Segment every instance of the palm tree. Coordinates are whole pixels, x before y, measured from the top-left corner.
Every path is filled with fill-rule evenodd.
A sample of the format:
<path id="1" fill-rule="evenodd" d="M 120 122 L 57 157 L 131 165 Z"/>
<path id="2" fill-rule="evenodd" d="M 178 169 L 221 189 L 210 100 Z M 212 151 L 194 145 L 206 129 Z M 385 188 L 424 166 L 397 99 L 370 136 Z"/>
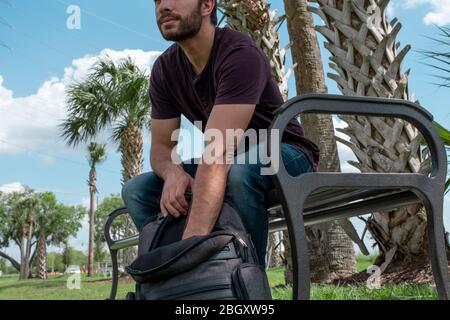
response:
<path id="1" fill-rule="evenodd" d="M 145 127 L 150 128 L 150 103 L 148 95 L 149 77 L 135 65 L 131 58 L 124 59 L 116 63 L 108 58 L 100 58 L 93 68 L 85 81 L 71 85 L 67 90 L 68 116 L 61 126 L 63 137 L 71 147 L 96 137 L 101 132 L 112 127 L 111 140 L 119 145 L 119 150 L 121 154 L 122 174 L 122 183 L 141 173 L 143 166 L 143 139 L 142 132 Z"/>
<path id="2" fill-rule="evenodd" d="M 450 49 L 449 51 L 450 43 L 450 28 L 446 27 L 438 27 L 441 33 L 440 32 L 439 38 L 430 38 L 436 44 L 440 45 L 446 49 L 434 50 L 422 50 L 420 51 L 423 57 L 434 62 L 434 64 L 428 63 L 424 63 L 428 66 L 440 73 L 433 76 L 441 81 L 441 83 L 436 83 L 440 88 L 449 89 L 450 87 Z M 435 121 L 434 124 L 438 131 L 445 145 L 449 158 L 450 156 L 450 131 Z M 448 178 L 446 182 L 446 194 L 449 190 L 450 186 L 450 178 Z M 448 162 L 450 165 L 450 160 Z"/>
<path id="3" fill-rule="evenodd" d="M 442 82 L 437 84 L 440 87 L 446 88 L 450 88 L 450 52 L 448 48 L 450 47 L 450 28 L 446 27 L 437 27 L 440 31 L 439 38 L 432 38 L 433 42 L 444 47 L 446 49 L 438 50 L 421 50 L 422 55 L 429 60 L 433 60 L 434 64 L 428 63 L 425 64 L 434 69 L 440 73 L 440 74 L 434 76 Z"/>
<path id="4" fill-rule="evenodd" d="M 32 248 L 34 244 L 34 235 L 36 223 L 36 216 L 38 212 L 40 203 L 38 196 L 31 189 L 27 189 L 17 200 L 14 208 L 19 216 L 24 218 L 25 224 L 22 225 L 21 234 L 22 238 L 21 247 L 21 262 L 20 279 L 22 280 L 30 278 L 31 274 L 31 264 L 34 257 L 32 254 Z"/>
<path id="5" fill-rule="evenodd" d="M 401 28 L 401 24 L 395 19 L 388 23 L 385 13 L 390 0 L 316 0 L 317 6 L 311 6 L 310 10 L 320 16 L 326 25 L 315 27 L 327 40 L 325 46 L 331 54 L 331 67 L 335 72 L 327 75 L 336 82 L 342 94 L 352 96 L 372 96 L 416 100 L 408 93 L 408 71 L 401 73 L 401 63 L 410 49 L 408 44 L 402 49 L 395 39 Z M 422 138 L 418 130 L 408 123 L 400 119 L 373 117 L 349 116 L 339 116 L 349 126 L 339 130 L 350 138 L 350 142 L 336 136 L 337 140 L 352 149 L 358 160 L 348 162 L 362 172 L 419 172 L 424 173 L 428 172 L 429 166 L 422 156 L 420 145 Z M 378 259 L 383 260 L 387 253 L 394 254 L 397 261 L 403 261 L 426 255 L 426 216 L 422 205 L 416 205 L 387 212 L 375 212 L 367 221 L 367 226 L 382 253 Z"/>
<path id="6" fill-rule="evenodd" d="M 85 81 L 71 85 L 67 90 L 68 117 L 61 126 L 63 136 L 68 144 L 73 146 L 94 138 L 102 131 L 112 128 L 111 140 L 116 143 L 121 154 L 122 174 L 122 183 L 141 173 L 143 166 L 143 132 L 145 128 L 150 129 L 150 102 L 148 94 L 149 83 L 148 76 L 135 65 L 131 58 L 120 60 L 117 64 L 107 57 L 98 60 Z M 129 217 L 125 217 L 123 232 L 126 236 L 135 233 L 133 224 Z M 125 263 L 131 263 L 134 249 L 127 249 L 123 252 Z"/>
<path id="7" fill-rule="evenodd" d="M 87 147 L 88 151 L 88 161 L 90 168 L 88 184 L 89 186 L 90 200 L 89 223 L 89 241 L 88 264 L 88 276 L 93 276 L 94 251 L 94 199 L 97 192 L 96 181 L 96 166 L 106 160 L 106 144 L 99 144 L 95 142 L 91 142 Z"/>
<path id="8" fill-rule="evenodd" d="M 17 261 L 5 253 L 0 251 L 0 256 L 9 260 L 12 264 L 20 273 L 20 280 L 28 279 L 31 274 L 31 264 L 35 255 L 36 251 L 32 252 L 36 237 L 36 219 L 39 209 L 39 199 L 32 189 L 25 187 L 24 192 L 16 192 L 6 195 L 1 194 L 0 200 L 2 203 L 0 210 L 0 247 L 8 247 L 11 243 L 15 243 L 19 247 L 20 257 L 20 261 Z"/>
<path id="9" fill-rule="evenodd" d="M 277 81 L 284 100 L 288 100 L 288 91 L 287 82 L 293 68 L 296 74 L 297 89 L 298 93 L 317 92 L 326 92 L 321 60 L 316 37 L 313 31 L 311 14 L 306 11 L 306 1 L 286 1 L 285 5 L 287 16 L 278 17 L 270 8 L 270 4 L 265 0 L 243 0 L 239 1 L 222 1 L 221 6 L 227 19 L 227 27 L 249 34 L 267 55 L 271 63 L 273 75 Z M 347 275 L 355 271 L 356 266 L 352 242 L 337 223 L 317 228 L 308 228 L 308 235 L 310 239 L 311 263 L 312 276 L 313 280 L 324 280 L 336 276 Z M 302 116 L 302 124 L 305 130 L 305 134 L 320 147 L 322 160 L 319 165 L 319 171 L 340 171 L 339 159 L 336 149 L 336 142 L 333 135 L 328 134 L 334 130 L 331 116 L 317 115 Z M 287 17 L 288 29 L 292 44 L 292 50 L 294 65 L 285 72 L 285 55 L 289 47 L 281 48 L 278 31 L 281 24 Z M 283 233 L 285 252 L 285 278 L 287 283 L 292 283 L 292 262 L 288 232 Z M 274 247 L 273 242 L 269 247 Z M 274 241 L 270 237 L 268 241 Z"/>

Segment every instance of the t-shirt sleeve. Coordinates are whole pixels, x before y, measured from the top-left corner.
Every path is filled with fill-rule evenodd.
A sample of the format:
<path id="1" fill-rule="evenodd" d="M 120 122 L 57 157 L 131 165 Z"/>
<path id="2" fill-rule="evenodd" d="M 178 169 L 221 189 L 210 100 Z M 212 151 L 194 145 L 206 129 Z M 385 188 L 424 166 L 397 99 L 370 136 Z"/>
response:
<path id="1" fill-rule="evenodd" d="M 150 84 L 149 93 L 151 104 L 151 118 L 156 119 L 167 119 L 179 117 L 181 116 L 181 112 L 176 108 L 174 103 L 170 100 L 169 95 L 164 80 L 164 75 L 161 68 L 159 59 L 157 59 L 154 64 L 152 68 L 150 79 Z"/>
<path id="2" fill-rule="evenodd" d="M 249 46 L 237 48 L 226 57 L 218 70 L 218 87 L 214 105 L 227 104 L 258 104 L 263 91 L 267 83 L 268 75 L 268 71 L 270 74 L 270 68 L 263 53 L 256 47 Z"/>

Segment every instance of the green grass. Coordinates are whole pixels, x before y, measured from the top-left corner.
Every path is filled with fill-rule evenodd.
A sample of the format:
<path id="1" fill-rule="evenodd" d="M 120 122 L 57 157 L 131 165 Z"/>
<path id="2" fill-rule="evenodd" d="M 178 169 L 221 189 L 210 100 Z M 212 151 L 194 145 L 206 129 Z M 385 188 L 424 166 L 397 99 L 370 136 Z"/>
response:
<path id="1" fill-rule="evenodd" d="M 311 299 L 314 300 L 435 300 L 438 298 L 435 289 L 428 285 L 410 285 L 406 284 L 398 285 L 384 285 L 379 289 L 369 290 L 365 285 L 351 286 L 321 285 L 313 284 L 311 290 Z M 290 287 L 288 288 L 272 288 L 272 295 L 274 299 L 284 300 L 292 298 L 292 292 Z"/>
<path id="2" fill-rule="evenodd" d="M 371 255 L 367 256 L 361 255 L 357 255 L 356 259 L 357 265 L 357 272 L 360 272 L 365 270 L 373 264 L 377 256 L 378 255 Z"/>
<path id="3" fill-rule="evenodd" d="M 429 285 L 413 285 L 409 284 L 395 285 L 391 284 L 382 286 L 380 289 L 369 290 L 364 284 L 348 286 L 324 285 L 313 284 L 311 290 L 311 299 L 314 300 L 429 300 L 438 298 L 436 290 Z M 284 267 L 272 268 L 267 272 L 272 291 L 272 295 L 274 299 L 286 300 L 292 298 L 292 288 L 284 286 Z M 356 257 L 357 263 L 357 271 L 360 272 L 365 270 L 372 265 L 376 258 L 376 255 L 367 256 L 359 255 Z"/>
<path id="4" fill-rule="evenodd" d="M 57 276 L 44 280 L 33 279 L 22 281 L 18 280 L 18 275 L 0 277 L 0 300 L 99 300 L 107 298 L 111 287 L 111 280 L 97 276 L 92 278 L 81 276 L 81 284 L 80 289 L 68 289 L 67 284 L 68 276 Z M 130 283 L 119 283 L 117 298 L 125 298 L 126 292 L 134 290 L 134 284 Z"/>
<path id="5" fill-rule="evenodd" d="M 93 278 L 81 277 L 81 288 L 71 290 L 67 288 L 67 284 L 68 276 L 60 276 L 52 277 L 46 280 L 30 279 L 32 280 L 19 281 L 17 275 L 0 276 L 0 300 L 95 300 L 107 298 L 109 294 L 111 283 L 109 279 L 98 276 Z M 422 300 L 437 299 L 437 295 L 435 289 L 428 285 L 384 285 L 380 289 L 372 290 L 368 289 L 365 285 L 351 286 L 321 285 L 313 284 L 311 294 L 312 300 L 374 300 L 409 299 Z M 291 299 L 292 295 L 292 289 L 284 286 L 284 269 L 281 267 L 268 269 L 268 276 L 274 299 Z M 119 285 L 117 299 L 123 299 L 128 291 L 134 291 L 134 284 L 121 282 Z M 358 257 L 358 270 L 363 270 L 373 262 L 373 257 Z"/>

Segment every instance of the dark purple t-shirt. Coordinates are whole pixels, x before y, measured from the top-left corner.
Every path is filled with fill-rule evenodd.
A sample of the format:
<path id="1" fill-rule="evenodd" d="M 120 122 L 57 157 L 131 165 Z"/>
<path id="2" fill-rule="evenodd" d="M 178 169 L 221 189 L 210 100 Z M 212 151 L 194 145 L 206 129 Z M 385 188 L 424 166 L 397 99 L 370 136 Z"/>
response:
<path id="1" fill-rule="evenodd" d="M 176 43 L 169 47 L 155 62 L 152 69 L 150 83 L 150 99 L 152 104 L 151 117 L 155 119 L 166 119 L 180 117 L 182 113 L 191 122 L 202 121 L 202 131 L 204 132 L 208 118 L 214 105 L 233 104 L 256 104 L 255 110 L 248 128 L 257 129 L 268 129 L 274 117 L 273 112 L 284 103 L 283 99 L 267 58 L 264 53 L 248 35 L 228 28 L 216 27 L 213 48 L 207 64 L 200 74 L 196 75 L 190 62 L 181 48 Z M 294 117 L 286 128 L 282 138 L 282 142 L 288 143 L 304 152 L 316 171 L 319 158 L 319 149 L 313 142 L 305 138 L 302 127 Z"/>

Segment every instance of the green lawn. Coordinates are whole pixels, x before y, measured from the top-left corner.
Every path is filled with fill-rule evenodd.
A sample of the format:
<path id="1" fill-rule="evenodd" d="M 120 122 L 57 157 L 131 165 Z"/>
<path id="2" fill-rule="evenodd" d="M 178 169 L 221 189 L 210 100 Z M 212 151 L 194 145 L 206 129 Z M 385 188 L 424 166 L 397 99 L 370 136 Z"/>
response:
<path id="1" fill-rule="evenodd" d="M 104 299 L 108 296 L 110 288 L 110 282 L 108 279 L 97 277 L 90 279 L 82 276 L 80 289 L 68 289 L 66 284 L 69 276 L 62 276 L 52 277 L 47 280 L 39 280 L 35 279 L 23 281 L 18 281 L 18 275 L 0 277 L 0 300 L 15 300 L 20 299 L 43 300 L 85 300 Z M 312 290 L 312 299 L 317 300 L 354 300 L 377 299 L 437 299 L 435 289 L 427 285 L 416 286 L 412 285 L 387 285 L 378 290 L 369 290 L 364 285 L 356 286 L 348 286 L 344 287 L 328 285 L 313 285 Z M 291 288 L 281 288 L 284 283 L 283 272 L 283 268 L 275 268 L 268 271 L 268 275 L 272 290 L 274 299 L 290 299 L 291 295 Z M 134 290 L 134 283 L 119 283 L 118 296 L 119 299 L 124 299 L 126 292 Z"/>
<path id="2" fill-rule="evenodd" d="M 435 289 L 429 285 L 410 285 L 406 284 L 400 285 L 383 285 L 380 289 L 370 290 L 365 285 L 351 286 L 324 285 L 312 284 L 311 299 L 314 300 L 397 300 L 428 300 L 437 299 L 437 293 Z M 272 289 L 272 295 L 274 299 L 286 300 L 292 298 L 292 293 L 291 288 L 284 287 L 283 267 L 268 270 L 268 275 Z"/>
<path id="3" fill-rule="evenodd" d="M 67 284 L 68 276 L 55 276 L 45 280 L 33 279 L 19 282 L 17 274 L 13 276 L 6 276 L 0 277 L 0 300 L 21 300 L 23 299 L 30 300 L 93 300 L 104 299 L 108 297 L 111 286 L 111 280 L 99 277 L 89 278 L 82 276 L 80 289 L 68 289 Z M 118 291 L 118 297 L 125 297 L 126 292 L 135 290 L 133 283 L 120 283 Z"/>

